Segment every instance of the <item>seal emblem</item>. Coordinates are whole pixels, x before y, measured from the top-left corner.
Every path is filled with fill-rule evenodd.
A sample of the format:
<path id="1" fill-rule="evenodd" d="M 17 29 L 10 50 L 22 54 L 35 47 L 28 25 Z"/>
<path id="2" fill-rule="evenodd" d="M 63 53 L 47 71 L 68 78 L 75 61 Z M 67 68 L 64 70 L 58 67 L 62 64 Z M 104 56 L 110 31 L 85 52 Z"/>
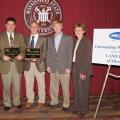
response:
<path id="1" fill-rule="evenodd" d="M 30 27 L 30 25 L 32 21 L 37 21 L 40 27 L 40 31 L 39 31 L 41 35 L 49 35 L 54 32 L 52 28 L 52 27 L 51 23 L 55 20 L 63 21 L 62 20 L 62 12 L 60 7 L 57 1 L 55 0 L 30 0 L 26 5 L 24 11 L 24 19 L 26 24 L 29 29 Z"/>

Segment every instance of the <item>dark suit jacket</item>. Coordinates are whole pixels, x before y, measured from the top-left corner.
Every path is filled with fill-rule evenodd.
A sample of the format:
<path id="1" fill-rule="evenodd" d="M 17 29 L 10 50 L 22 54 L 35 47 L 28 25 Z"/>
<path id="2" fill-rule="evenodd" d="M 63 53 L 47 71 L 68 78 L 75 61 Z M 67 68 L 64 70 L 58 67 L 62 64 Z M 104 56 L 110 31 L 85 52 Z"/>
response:
<path id="1" fill-rule="evenodd" d="M 67 68 L 71 69 L 72 59 L 73 42 L 73 41 L 72 37 L 68 36 L 63 34 L 62 39 L 61 39 L 59 47 L 57 53 L 56 51 L 54 43 L 54 36 L 53 36 L 49 38 L 48 39 L 48 43 L 47 58 L 47 67 L 50 67 L 52 72 L 55 73 L 57 71 L 60 73 L 65 73 L 66 68 Z"/>
<path id="2" fill-rule="evenodd" d="M 92 45 L 90 40 L 89 40 L 85 37 L 83 37 L 80 42 L 77 49 L 76 54 L 76 62 L 74 64 L 76 67 L 75 66 L 76 70 L 75 68 L 75 73 L 79 75 L 81 73 L 85 74 L 86 75 L 91 75 L 92 73 L 92 66 L 91 62 L 92 56 Z"/>
<path id="3" fill-rule="evenodd" d="M 47 44 L 47 40 L 44 38 L 40 36 L 39 35 L 36 45 L 35 49 L 36 48 L 40 48 L 40 57 L 39 61 L 36 61 L 35 63 L 38 71 L 40 72 L 44 72 L 45 70 L 45 62 L 46 56 Z M 25 61 L 25 67 L 24 65 L 25 71 L 29 71 L 30 67 L 30 61 Z M 26 45 L 29 49 L 30 47 L 30 38 L 29 36 L 26 40 Z"/>
<path id="4" fill-rule="evenodd" d="M 9 42 L 7 34 L 7 32 L 5 32 L 1 34 L 0 37 L 0 72 L 3 74 L 7 74 L 9 72 L 10 66 L 10 61 L 4 62 L 2 59 L 5 54 L 4 49 L 5 48 L 9 48 L 10 46 L 9 47 Z M 15 32 L 14 35 L 14 41 L 15 47 L 19 47 L 20 49 L 20 53 L 24 59 L 25 55 L 25 42 L 23 36 L 20 34 Z M 23 61 L 15 61 L 16 66 L 18 73 L 24 72 L 23 71 Z"/>

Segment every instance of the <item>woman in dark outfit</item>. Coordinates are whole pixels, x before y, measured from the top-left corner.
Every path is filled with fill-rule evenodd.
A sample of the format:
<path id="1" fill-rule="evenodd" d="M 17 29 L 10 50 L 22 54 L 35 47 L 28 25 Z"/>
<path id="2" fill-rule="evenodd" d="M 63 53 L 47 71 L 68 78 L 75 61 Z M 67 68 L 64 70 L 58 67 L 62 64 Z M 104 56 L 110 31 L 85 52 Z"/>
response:
<path id="1" fill-rule="evenodd" d="M 85 117 L 89 112 L 88 98 L 89 96 L 89 87 L 90 77 L 92 72 L 91 68 L 92 68 L 91 62 L 92 52 L 92 46 L 90 40 L 89 40 L 85 37 L 86 31 L 86 26 L 83 24 L 76 24 L 74 29 L 75 35 L 77 39 L 76 38 L 75 45 L 73 55 L 73 81 L 74 93 L 75 109 L 73 112 L 75 114 L 79 115 L 81 117 Z"/>

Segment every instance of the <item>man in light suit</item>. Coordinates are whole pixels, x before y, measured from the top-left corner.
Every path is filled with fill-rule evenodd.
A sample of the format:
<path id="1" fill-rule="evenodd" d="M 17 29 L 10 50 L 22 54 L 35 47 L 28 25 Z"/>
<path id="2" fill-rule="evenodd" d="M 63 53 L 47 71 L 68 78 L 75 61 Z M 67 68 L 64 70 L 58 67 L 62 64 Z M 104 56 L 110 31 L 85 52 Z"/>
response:
<path id="1" fill-rule="evenodd" d="M 27 60 L 25 63 L 25 72 L 24 72 L 26 83 L 26 93 L 28 100 L 26 106 L 27 109 L 29 109 L 33 107 L 34 99 L 34 90 L 33 92 L 34 86 L 34 78 L 36 78 L 38 87 L 38 95 L 39 97 L 37 106 L 39 107 L 37 108 L 41 108 L 44 105 L 45 101 L 45 66 L 46 50 L 46 39 L 40 36 L 39 33 L 39 24 L 35 21 L 33 21 L 30 26 L 31 34 L 27 39 L 26 41 L 27 45 L 28 48 L 32 47 L 33 48 L 39 48 L 40 50 L 40 57 L 38 58 L 32 58 L 32 60 Z M 34 42 L 34 46 L 33 44 Z"/>
<path id="2" fill-rule="evenodd" d="M 16 107 L 17 110 L 21 110 L 22 108 L 21 104 L 20 103 L 20 88 L 21 78 L 21 74 L 23 71 L 23 60 L 25 56 L 24 54 L 25 50 L 25 44 L 24 39 L 22 35 L 16 32 L 15 33 L 16 22 L 15 18 L 11 17 L 8 17 L 6 20 L 6 25 L 5 23 L 6 31 L 0 35 L 0 69 L 3 85 L 3 97 L 4 109 L 5 111 L 9 111 L 12 105 L 11 98 L 11 94 L 10 90 L 11 86 L 12 83 L 13 99 L 13 103 Z M 5 54 L 4 48 L 11 48 L 9 47 L 14 48 L 19 48 L 20 52 L 18 56 L 16 56 L 14 60 L 11 60 L 11 58 Z"/>
<path id="3" fill-rule="evenodd" d="M 72 37 L 66 35 L 62 32 L 63 26 L 62 22 L 58 21 L 54 21 L 52 24 L 53 28 L 55 32 L 55 33 L 52 37 L 48 38 L 48 43 L 47 60 L 47 70 L 49 74 L 50 72 L 50 91 L 51 101 L 49 105 L 50 107 L 54 107 L 58 105 L 58 100 L 59 86 L 59 82 L 61 83 L 63 94 L 63 105 L 62 110 L 67 112 L 70 105 L 69 92 L 69 84 L 71 68 L 72 61 L 72 57 L 73 41 Z"/>

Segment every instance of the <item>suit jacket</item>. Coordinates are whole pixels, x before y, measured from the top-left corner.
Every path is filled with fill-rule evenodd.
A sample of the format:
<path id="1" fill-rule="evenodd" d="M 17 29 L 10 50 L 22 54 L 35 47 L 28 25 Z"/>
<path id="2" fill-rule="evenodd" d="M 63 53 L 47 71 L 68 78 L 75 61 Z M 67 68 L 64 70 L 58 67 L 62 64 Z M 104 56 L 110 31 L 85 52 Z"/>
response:
<path id="1" fill-rule="evenodd" d="M 40 57 L 39 61 L 36 61 L 35 63 L 38 71 L 40 72 L 44 72 L 46 67 L 45 66 L 46 53 L 47 47 L 47 40 L 44 38 L 40 36 L 39 35 L 36 45 L 35 49 L 36 48 L 40 48 Z M 29 71 L 30 67 L 30 63 L 32 62 L 29 61 L 25 61 L 25 66 L 24 64 L 25 71 Z M 30 47 L 30 38 L 29 36 L 26 40 L 26 45 L 29 49 Z"/>
<path id="2" fill-rule="evenodd" d="M 66 68 L 71 69 L 72 59 L 73 42 L 73 41 L 72 37 L 68 36 L 64 34 L 63 33 L 62 39 L 61 39 L 59 47 L 57 53 L 56 51 L 54 43 L 54 36 L 52 36 L 49 38 L 48 39 L 48 43 L 47 58 L 47 67 L 50 67 L 51 68 L 51 72 L 55 73 L 57 70 L 59 73 L 63 73 L 64 75 Z"/>
<path id="3" fill-rule="evenodd" d="M 9 72 L 11 63 L 10 61 L 4 62 L 3 59 L 4 54 L 5 56 L 4 48 L 9 48 L 10 46 L 9 47 L 9 42 L 7 34 L 7 32 L 5 32 L 1 34 L 0 37 L 0 72 L 3 74 L 7 74 Z M 15 47 L 19 47 L 20 51 L 20 56 L 21 54 L 24 59 L 25 55 L 25 46 L 24 37 L 20 34 L 15 32 L 14 35 L 14 45 Z M 23 61 L 15 61 L 16 67 L 16 68 L 18 72 L 19 73 L 23 72 Z"/>
<path id="4" fill-rule="evenodd" d="M 75 66 L 75 71 L 73 71 L 77 74 L 83 73 L 83 74 L 87 75 L 91 75 L 92 73 L 92 66 L 91 62 L 92 56 L 92 45 L 90 40 L 89 40 L 85 37 L 83 37 L 80 42 L 77 49 L 76 54 L 76 60 L 74 64 Z"/>

